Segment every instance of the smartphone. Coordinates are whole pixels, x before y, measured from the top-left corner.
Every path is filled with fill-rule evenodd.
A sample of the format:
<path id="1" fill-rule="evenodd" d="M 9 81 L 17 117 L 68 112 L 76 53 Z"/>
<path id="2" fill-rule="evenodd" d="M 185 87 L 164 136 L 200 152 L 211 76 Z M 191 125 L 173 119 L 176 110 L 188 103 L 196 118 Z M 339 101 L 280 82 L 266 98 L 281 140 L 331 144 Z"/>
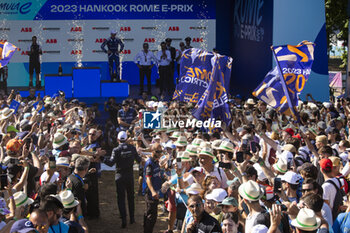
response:
<path id="1" fill-rule="evenodd" d="M 182 167 L 181 158 L 176 158 L 177 165 L 178 169 L 182 169 Z"/>
<path id="2" fill-rule="evenodd" d="M 250 143 L 250 147 L 252 152 L 255 153 L 257 152 L 257 143 L 255 141 L 251 141 Z"/>
<path id="3" fill-rule="evenodd" d="M 274 190 L 273 188 L 274 193 L 276 193 L 280 192 L 280 190 L 282 187 L 282 183 L 281 178 L 277 177 L 275 177 L 274 180 Z"/>
<path id="4" fill-rule="evenodd" d="M 7 174 L 1 174 L 0 176 L 0 180 L 1 190 L 5 190 L 5 188 L 8 184 Z"/>
<path id="5" fill-rule="evenodd" d="M 54 156 L 50 156 L 49 159 L 49 168 L 56 168 L 56 160 Z"/>
<path id="6" fill-rule="evenodd" d="M 219 167 L 226 169 L 231 169 L 232 164 L 231 163 L 219 162 Z"/>
<path id="7" fill-rule="evenodd" d="M 240 151 L 238 152 L 236 152 L 236 159 L 237 163 L 243 163 L 244 161 L 244 152 Z"/>

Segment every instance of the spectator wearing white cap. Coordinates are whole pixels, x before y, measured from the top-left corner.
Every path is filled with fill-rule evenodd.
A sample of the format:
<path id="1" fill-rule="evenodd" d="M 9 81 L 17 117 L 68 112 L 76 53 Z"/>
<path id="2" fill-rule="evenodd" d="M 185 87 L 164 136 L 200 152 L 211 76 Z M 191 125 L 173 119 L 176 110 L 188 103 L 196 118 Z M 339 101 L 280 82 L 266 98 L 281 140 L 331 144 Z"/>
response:
<path id="1" fill-rule="evenodd" d="M 226 197 L 227 196 L 227 192 L 224 189 L 220 188 L 215 188 L 217 189 L 213 189 L 210 193 L 206 194 L 205 199 L 205 204 L 204 206 L 206 211 L 220 223 L 222 222 L 223 213 L 219 205 Z"/>
<path id="2" fill-rule="evenodd" d="M 300 175 L 292 171 L 288 171 L 282 176 L 281 177 L 282 184 L 282 188 L 285 192 L 290 203 L 294 201 L 298 203 L 299 201 L 297 194 L 298 185 L 299 185 L 301 179 L 302 179 Z"/>

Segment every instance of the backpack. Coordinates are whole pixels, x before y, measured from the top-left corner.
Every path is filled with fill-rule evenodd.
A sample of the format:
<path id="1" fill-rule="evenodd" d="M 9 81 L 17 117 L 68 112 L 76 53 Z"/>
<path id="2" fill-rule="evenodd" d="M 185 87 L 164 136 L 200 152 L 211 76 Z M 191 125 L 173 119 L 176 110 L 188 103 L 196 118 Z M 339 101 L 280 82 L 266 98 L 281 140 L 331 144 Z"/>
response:
<path id="1" fill-rule="evenodd" d="M 349 187 L 350 187 L 350 183 L 349 180 L 348 180 L 342 175 L 336 177 L 340 182 L 341 186 L 341 190 L 342 189 L 346 192 L 344 193 L 348 193 L 350 192 Z M 340 180 L 341 178 L 344 182 L 344 184 L 343 186 Z"/>
<path id="2" fill-rule="evenodd" d="M 340 211 L 339 209 L 343 204 L 343 197 L 346 195 L 343 189 L 339 188 L 338 187 L 332 180 L 328 180 L 325 182 L 331 183 L 336 189 L 336 193 L 333 205 L 332 211 L 333 221 L 336 219 Z M 337 179 L 340 185 L 338 186 L 341 186 L 341 182 Z"/>

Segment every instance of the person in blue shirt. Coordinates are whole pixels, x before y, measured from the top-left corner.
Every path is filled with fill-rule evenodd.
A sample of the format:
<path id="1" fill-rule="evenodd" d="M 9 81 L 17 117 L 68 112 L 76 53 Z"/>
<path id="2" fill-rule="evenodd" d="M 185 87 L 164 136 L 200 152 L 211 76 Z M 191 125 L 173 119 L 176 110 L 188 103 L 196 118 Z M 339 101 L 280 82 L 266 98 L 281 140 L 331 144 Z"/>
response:
<path id="1" fill-rule="evenodd" d="M 48 217 L 49 224 L 49 228 L 48 232 L 51 233 L 68 233 L 69 231 L 69 226 L 64 223 L 60 221 L 64 207 L 60 200 L 59 200 L 55 197 L 51 196 L 47 196 L 41 203 L 40 205 L 40 209 L 45 211 Z"/>
<path id="2" fill-rule="evenodd" d="M 137 118 L 137 113 L 135 109 L 130 107 L 130 105 L 128 101 L 124 100 L 122 103 L 122 110 L 121 108 L 118 112 L 118 122 L 119 126 L 118 131 L 126 131 L 130 128 L 131 124 L 136 123 L 138 119 Z"/>
<path id="3" fill-rule="evenodd" d="M 155 224 L 157 219 L 158 206 L 159 200 L 159 194 L 162 185 L 162 181 L 159 164 L 159 159 L 162 155 L 163 152 L 160 143 L 156 143 L 151 147 L 152 155 L 145 163 L 144 175 L 146 180 L 147 188 L 146 195 L 145 193 L 146 210 L 144 214 L 144 233 L 152 233 Z"/>

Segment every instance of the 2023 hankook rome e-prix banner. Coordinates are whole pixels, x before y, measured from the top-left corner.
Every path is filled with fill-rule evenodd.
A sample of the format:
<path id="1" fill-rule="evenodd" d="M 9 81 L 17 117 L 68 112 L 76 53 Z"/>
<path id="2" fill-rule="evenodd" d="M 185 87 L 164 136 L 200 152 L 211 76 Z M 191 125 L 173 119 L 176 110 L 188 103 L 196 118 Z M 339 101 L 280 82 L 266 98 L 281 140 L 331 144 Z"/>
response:
<path id="1" fill-rule="evenodd" d="M 37 36 L 38 42 L 42 47 L 43 53 L 41 57 L 42 63 L 42 75 L 56 73 L 60 62 L 62 64 L 64 73 L 71 73 L 72 67 L 81 66 L 100 66 L 102 79 L 109 79 L 107 63 L 107 56 L 100 48 L 103 41 L 109 37 L 111 30 L 117 30 L 117 36 L 123 39 L 125 48 L 121 55 L 122 67 L 122 78 L 128 80 L 130 84 L 138 84 L 138 71 L 133 61 L 134 56 L 141 49 L 144 42 L 148 42 L 152 51 L 156 52 L 159 48 L 159 44 L 167 38 L 173 38 L 172 46 L 178 49 L 181 41 L 188 36 L 192 37 L 191 46 L 211 50 L 215 47 L 215 0 L 152 0 L 148 1 L 130 0 L 101 0 L 97 1 L 89 0 L 74 0 L 70 1 L 48 0 L 1 0 L 0 5 L 0 41 L 10 41 L 20 49 L 13 57 L 9 66 L 9 76 L 14 78 L 9 78 L 8 82 L 9 86 L 23 86 L 28 85 L 28 60 L 27 52 L 33 35 Z M 157 71 L 154 70 L 152 77 L 153 82 Z"/>

